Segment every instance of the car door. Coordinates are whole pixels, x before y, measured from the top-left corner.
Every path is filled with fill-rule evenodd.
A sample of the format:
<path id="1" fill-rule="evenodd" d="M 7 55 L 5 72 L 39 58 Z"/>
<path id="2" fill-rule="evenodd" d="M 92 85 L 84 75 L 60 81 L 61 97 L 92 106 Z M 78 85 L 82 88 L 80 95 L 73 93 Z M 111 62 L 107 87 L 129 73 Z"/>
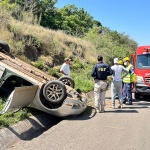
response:
<path id="1" fill-rule="evenodd" d="M 38 88 L 38 85 L 32 85 L 34 86 L 30 86 L 16 87 L 9 96 L 2 111 L 1 110 L 0 114 L 3 114 L 7 112 L 8 111 L 23 107 L 30 105 L 34 99 L 35 96 Z"/>

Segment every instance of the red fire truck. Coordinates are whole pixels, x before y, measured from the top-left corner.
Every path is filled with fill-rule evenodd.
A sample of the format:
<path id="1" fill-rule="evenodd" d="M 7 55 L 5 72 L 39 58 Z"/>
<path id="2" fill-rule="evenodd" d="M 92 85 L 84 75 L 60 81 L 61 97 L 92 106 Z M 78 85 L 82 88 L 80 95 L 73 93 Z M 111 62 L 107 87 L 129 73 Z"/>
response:
<path id="1" fill-rule="evenodd" d="M 135 99 L 138 99 L 140 96 L 145 95 L 150 95 L 150 46 L 138 46 L 136 50 L 134 55 L 133 53 L 131 56 L 131 62 L 134 66 L 134 70 L 135 76 L 134 81 L 134 85 Z"/>

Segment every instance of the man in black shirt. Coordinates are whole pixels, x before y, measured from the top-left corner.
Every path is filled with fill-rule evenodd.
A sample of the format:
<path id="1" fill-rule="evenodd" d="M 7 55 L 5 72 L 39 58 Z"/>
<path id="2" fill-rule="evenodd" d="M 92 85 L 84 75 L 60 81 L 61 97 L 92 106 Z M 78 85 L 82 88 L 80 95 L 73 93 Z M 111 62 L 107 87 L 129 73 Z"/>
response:
<path id="1" fill-rule="evenodd" d="M 92 70 L 91 76 L 93 77 L 95 82 L 94 89 L 95 106 L 97 112 L 104 112 L 105 100 L 105 96 L 108 84 L 107 81 L 107 76 L 112 75 L 113 72 L 112 71 L 109 65 L 104 63 L 103 62 L 103 57 L 102 55 L 98 55 L 97 59 L 98 61 L 98 63 L 94 65 L 93 69 Z"/>

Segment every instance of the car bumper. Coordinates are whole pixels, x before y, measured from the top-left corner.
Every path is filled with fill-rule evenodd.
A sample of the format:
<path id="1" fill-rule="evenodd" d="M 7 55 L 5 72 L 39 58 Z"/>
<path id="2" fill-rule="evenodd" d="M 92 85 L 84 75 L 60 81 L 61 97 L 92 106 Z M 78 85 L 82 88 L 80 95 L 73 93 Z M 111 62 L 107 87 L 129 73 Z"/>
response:
<path id="1" fill-rule="evenodd" d="M 85 110 L 87 106 L 86 101 L 86 99 L 82 99 L 82 101 L 78 100 L 79 101 L 75 100 L 72 99 L 68 98 L 67 98 L 61 107 L 56 110 L 57 113 L 58 111 L 59 115 L 59 116 L 63 117 L 68 116 L 75 116 L 80 114 Z"/>
<path id="2" fill-rule="evenodd" d="M 145 84 L 135 84 L 135 91 L 136 93 L 140 93 L 140 95 L 150 95 L 150 86 L 149 86 Z"/>

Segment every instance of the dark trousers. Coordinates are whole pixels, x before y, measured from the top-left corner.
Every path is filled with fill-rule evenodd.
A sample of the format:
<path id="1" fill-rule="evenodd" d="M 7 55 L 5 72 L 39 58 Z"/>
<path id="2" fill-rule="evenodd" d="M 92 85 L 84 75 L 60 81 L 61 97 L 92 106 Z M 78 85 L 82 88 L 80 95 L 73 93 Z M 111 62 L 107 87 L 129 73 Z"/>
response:
<path id="1" fill-rule="evenodd" d="M 130 105 L 131 103 L 132 105 L 132 83 L 124 83 L 123 90 L 123 103 L 126 103 L 127 98 Z"/>

